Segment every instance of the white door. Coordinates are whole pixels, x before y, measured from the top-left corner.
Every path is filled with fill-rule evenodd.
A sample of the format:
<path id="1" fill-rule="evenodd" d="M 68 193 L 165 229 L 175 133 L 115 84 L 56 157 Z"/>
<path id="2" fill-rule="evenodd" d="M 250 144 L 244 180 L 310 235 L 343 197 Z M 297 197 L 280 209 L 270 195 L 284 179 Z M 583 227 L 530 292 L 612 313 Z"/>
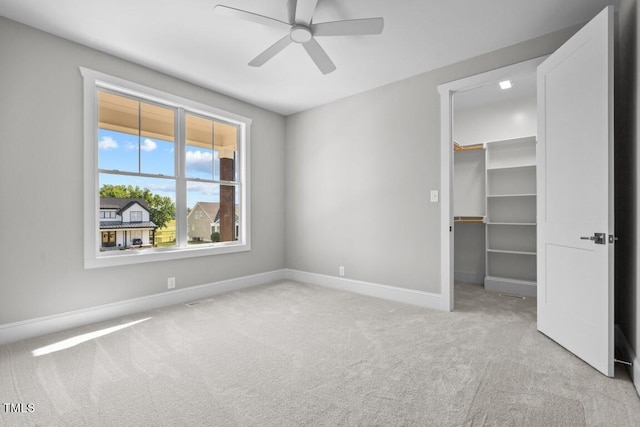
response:
<path id="1" fill-rule="evenodd" d="M 613 7 L 607 7 L 538 67 L 538 171 L 537 182 L 538 200 L 537 211 L 538 233 L 538 329 L 546 335 L 606 375 L 613 376 L 613 265 L 614 245 L 609 240 L 614 231 L 613 193 Z"/>

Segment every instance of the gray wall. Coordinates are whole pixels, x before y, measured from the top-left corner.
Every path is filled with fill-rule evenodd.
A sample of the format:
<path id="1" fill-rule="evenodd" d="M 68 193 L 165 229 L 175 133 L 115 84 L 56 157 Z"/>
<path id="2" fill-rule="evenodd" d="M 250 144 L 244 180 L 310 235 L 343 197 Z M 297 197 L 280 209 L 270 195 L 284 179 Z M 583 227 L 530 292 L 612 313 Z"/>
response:
<path id="1" fill-rule="evenodd" d="M 285 119 L 281 116 L 47 34 L 0 17 L 0 207 L 2 254 L 0 261 L 0 325 L 7 323 L 149 295 L 166 291 L 167 276 L 176 276 L 177 288 L 204 284 L 284 268 L 284 157 Z M 80 65 L 253 118 L 252 135 L 252 251 L 242 253 L 168 262 L 85 270 L 83 266 L 83 98 Z"/>
<path id="2" fill-rule="evenodd" d="M 485 150 L 455 151 L 453 158 L 453 216 L 486 216 L 485 171 Z M 470 283 L 483 284 L 486 270 L 485 261 L 485 225 L 481 223 L 464 223 L 458 222 L 453 225 L 454 239 L 454 280 Z M 454 132 L 461 123 L 456 112 L 454 112 Z"/>
<path id="3" fill-rule="evenodd" d="M 454 223 L 454 280 L 468 283 L 479 284 L 483 284 L 486 273 L 486 245 L 485 241 L 486 235 L 485 225 L 480 223 Z"/>
<path id="4" fill-rule="evenodd" d="M 459 109 L 455 106 L 460 96 L 474 91 L 469 91 L 454 95 L 454 140 L 463 145 L 470 145 L 488 142 L 532 136 L 537 134 L 537 106 L 535 91 L 526 97 L 518 98 L 511 98 L 496 102 L 488 103 L 480 107 Z"/>
<path id="5" fill-rule="evenodd" d="M 575 29 L 557 33 L 497 51 L 288 117 L 287 122 L 286 154 L 287 170 L 286 212 L 287 218 L 286 263 L 289 268 L 327 275 L 337 275 L 339 265 L 344 265 L 347 278 L 436 293 L 440 293 L 440 205 L 429 201 L 429 191 L 440 187 L 440 97 L 436 87 L 440 84 L 523 61 L 550 53 L 573 33 Z"/>

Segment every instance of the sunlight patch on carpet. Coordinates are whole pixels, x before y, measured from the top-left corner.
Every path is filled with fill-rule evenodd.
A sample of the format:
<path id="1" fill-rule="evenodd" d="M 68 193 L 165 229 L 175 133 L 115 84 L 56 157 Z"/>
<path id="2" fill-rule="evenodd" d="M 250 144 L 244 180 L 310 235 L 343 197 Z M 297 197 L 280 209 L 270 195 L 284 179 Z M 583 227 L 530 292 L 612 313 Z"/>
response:
<path id="1" fill-rule="evenodd" d="M 112 327 L 84 334 L 79 335 L 33 350 L 32 355 L 36 357 L 52 353 L 71 348 L 80 344 L 121 330 L 151 319 L 151 316 L 143 319 Z"/>

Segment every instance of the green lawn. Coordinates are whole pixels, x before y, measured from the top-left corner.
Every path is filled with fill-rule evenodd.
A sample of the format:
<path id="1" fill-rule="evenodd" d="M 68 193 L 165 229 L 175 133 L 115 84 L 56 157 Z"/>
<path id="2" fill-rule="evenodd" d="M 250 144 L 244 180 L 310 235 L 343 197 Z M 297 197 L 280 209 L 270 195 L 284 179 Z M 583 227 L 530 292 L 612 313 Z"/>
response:
<path id="1" fill-rule="evenodd" d="M 176 231 L 176 225 L 175 220 L 171 220 L 165 227 L 156 230 L 155 235 L 155 239 L 156 247 L 166 247 L 175 245 Z"/>

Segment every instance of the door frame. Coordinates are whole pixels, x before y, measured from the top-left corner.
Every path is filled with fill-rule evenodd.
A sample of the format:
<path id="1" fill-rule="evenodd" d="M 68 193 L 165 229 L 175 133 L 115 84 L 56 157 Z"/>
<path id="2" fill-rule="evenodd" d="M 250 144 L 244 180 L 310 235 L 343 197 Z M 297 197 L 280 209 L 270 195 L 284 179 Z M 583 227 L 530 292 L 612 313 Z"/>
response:
<path id="1" fill-rule="evenodd" d="M 438 89 L 441 97 L 441 126 L 441 154 L 441 180 L 440 184 L 441 204 L 441 309 L 445 311 L 454 311 L 454 277 L 453 270 L 454 266 L 453 197 L 453 151 L 452 147 L 453 135 L 453 97 L 456 92 L 470 89 L 514 77 L 521 74 L 536 73 L 538 65 L 544 61 L 549 55 L 540 57 L 439 85 Z"/>

